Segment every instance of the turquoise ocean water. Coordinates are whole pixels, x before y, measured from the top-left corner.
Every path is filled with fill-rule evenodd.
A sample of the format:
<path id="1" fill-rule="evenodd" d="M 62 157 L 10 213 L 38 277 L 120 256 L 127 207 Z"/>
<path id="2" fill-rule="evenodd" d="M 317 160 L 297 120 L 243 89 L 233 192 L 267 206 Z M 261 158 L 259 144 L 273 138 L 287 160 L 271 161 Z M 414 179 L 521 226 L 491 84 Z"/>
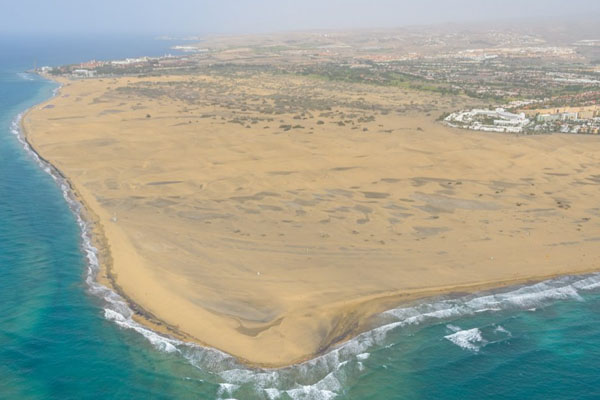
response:
<path id="1" fill-rule="evenodd" d="M 1 38 L 0 43 L 0 399 L 353 399 L 600 399 L 600 276 L 567 277 L 538 284 L 457 298 L 439 298 L 382 314 L 379 327 L 308 363 L 286 369 L 260 371 L 245 368 L 224 354 L 163 338 L 132 323 L 126 306 L 114 295 L 89 281 L 89 270 L 94 267 L 94 250 L 87 245 L 86 226 L 77 218 L 77 204 L 71 204 L 62 181 L 51 175 L 52 170 L 37 161 L 18 138 L 18 114 L 51 96 L 56 85 L 24 72 L 37 60 L 37 65 L 70 63 L 95 58 L 111 58 L 164 53 L 169 44 L 144 38 L 52 38 L 41 41 L 31 38 Z"/>

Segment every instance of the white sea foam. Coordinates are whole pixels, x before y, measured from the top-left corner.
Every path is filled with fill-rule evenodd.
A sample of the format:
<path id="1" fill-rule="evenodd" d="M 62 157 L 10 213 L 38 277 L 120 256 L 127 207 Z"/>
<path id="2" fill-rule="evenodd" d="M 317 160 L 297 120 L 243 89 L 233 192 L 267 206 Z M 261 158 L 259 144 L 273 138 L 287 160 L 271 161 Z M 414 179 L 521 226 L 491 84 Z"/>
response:
<path id="1" fill-rule="evenodd" d="M 224 395 L 232 396 L 235 391 L 239 388 L 239 385 L 237 385 L 229 383 L 221 383 L 218 390 L 217 395 L 221 396 Z"/>
<path id="2" fill-rule="evenodd" d="M 278 389 L 272 388 L 266 388 L 264 390 L 269 400 L 276 400 L 280 398 L 281 397 L 281 393 Z"/>
<path id="3" fill-rule="evenodd" d="M 592 290 L 600 288 L 600 280 L 597 275 L 594 275 L 589 277 L 581 279 L 573 283 L 572 286 L 576 289 L 586 291 Z"/>
<path id="4" fill-rule="evenodd" d="M 479 329 L 480 328 L 472 328 L 474 329 L 461 330 L 452 334 L 444 336 L 445 338 L 461 348 L 473 351 L 474 352 L 479 352 L 481 345 L 485 345 L 485 342 Z"/>
<path id="5" fill-rule="evenodd" d="M 464 330 L 455 325 L 449 324 L 445 327 L 454 333 L 445 336 L 443 337 L 458 346 L 466 350 L 477 352 L 482 348 L 488 345 L 496 343 L 500 343 L 512 337 L 512 333 L 500 325 L 493 324 Z"/>
<path id="6" fill-rule="evenodd" d="M 312 385 L 308 385 L 300 388 L 292 389 L 286 391 L 287 395 L 294 400 L 308 400 L 306 399 L 315 400 L 327 400 L 335 398 L 338 394 L 334 392 L 329 390 L 321 390 L 317 389 Z"/>
<path id="7" fill-rule="evenodd" d="M 511 332 L 506 329 L 500 325 L 498 325 L 494 330 L 495 333 L 501 333 L 507 335 L 508 337 L 512 336 Z"/>
<path id="8" fill-rule="evenodd" d="M 220 395 L 233 397 L 241 387 L 253 387 L 257 398 L 276 399 L 285 394 L 293 399 L 332 399 L 338 394 L 346 382 L 365 368 L 361 361 L 369 357 L 369 350 L 376 346 L 384 344 L 389 332 L 409 326 L 455 320 L 461 317 L 484 312 L 494 312 L 504 310 L 528 310 L 546 306 L 557 300 L 569 299 L 581 301 L 580 291 L 600 289 L 600 273 L 581 277 L 563 277 L 520 288 L 494 293 L 467 296 L 452 299 L 441 298 L 407 307 L 390 310 L 381 314 L 379 326 L 362 334 L 322 355 L 304 363 L 282 369 L 256 369 L 246 368 L 229 355 L 217 350 L 183 342 L 151 331 L 133 320 L 133 312 L 122 297 L 110 289 L 98 283 L 95 278 L 99 270 L 98 250 L 92 245 L 92 233 L 90 224 L 82 217 L 82 206 L 76 199 L 68 183 L 54 167 L 39 157 L 30 147 L 19 129 L 22 113 L 12 123 L 11 129 L 28 153 L 57 183 L 76 218 L 81 230 L 82 248 L 87 260 L 87 274 L 86 281 L 90 292 L 104 300 L 104 317 L 121 327 L 137 332 L 149 341 L 157 350 L 182 355 L 193 365 L 206 372 L 215 380 L 223 382 L 219 387 Z M 455 344 L 474 351 L 487 343 L 483 337 L 480 329 L 461 330 L 456 325 L 446 325 L 453 333 L 444 337 Z M 510 336 L 510 332 L 498 325 L 495 332 Z"/>

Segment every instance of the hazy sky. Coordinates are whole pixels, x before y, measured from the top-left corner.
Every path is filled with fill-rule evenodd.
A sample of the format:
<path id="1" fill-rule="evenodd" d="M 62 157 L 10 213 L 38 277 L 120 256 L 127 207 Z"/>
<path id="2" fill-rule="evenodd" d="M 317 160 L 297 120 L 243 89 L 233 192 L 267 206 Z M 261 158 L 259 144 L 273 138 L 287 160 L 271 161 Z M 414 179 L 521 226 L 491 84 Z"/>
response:
<path id="1" fill-rule="evenodd" d="M 0 0 L 0 33 L 120 33 L 185 34 L 257 32 L 327 28 L 345 28 L 392 27 L 432 23 L 506 19 L 510 18 L 555 17 L 565 15 L 600 16 L 600 0 L 328 0 L 168 0 Z"/>

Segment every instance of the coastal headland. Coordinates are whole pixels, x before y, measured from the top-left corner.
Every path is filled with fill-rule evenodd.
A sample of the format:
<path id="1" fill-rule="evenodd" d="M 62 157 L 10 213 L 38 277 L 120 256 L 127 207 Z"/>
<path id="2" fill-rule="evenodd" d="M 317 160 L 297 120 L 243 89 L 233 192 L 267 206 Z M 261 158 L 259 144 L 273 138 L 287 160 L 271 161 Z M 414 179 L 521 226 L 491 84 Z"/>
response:
<path id="1" fill-rule="evenodd" d="M 466 107 L 472 99 L 410 89 L 326 80 L 308 76 L 248 70 L 208 73 L 75 79 L 57 78 L 63 85 L 57 96 L 27 112 L 22 123 L 30 145 L 68 178 L 96 224 L 97 243 L 104 249 L 104 269 L 98 278 L 126 297 L 138 313 L 139 320 L 160 331 L 225 351 L 254 366 L 279 367 L 306 360 L 373 326 L 376 314 L 402 303 L 437 294 L 470 291 L 560 275 L 597 270 L 600 265 L 600 207 L 597 201 L 600 185 L 600 138 L 573 134 L 529 136 L 473 132 L 449 128 L 436 121 L 441 114 Z"/>

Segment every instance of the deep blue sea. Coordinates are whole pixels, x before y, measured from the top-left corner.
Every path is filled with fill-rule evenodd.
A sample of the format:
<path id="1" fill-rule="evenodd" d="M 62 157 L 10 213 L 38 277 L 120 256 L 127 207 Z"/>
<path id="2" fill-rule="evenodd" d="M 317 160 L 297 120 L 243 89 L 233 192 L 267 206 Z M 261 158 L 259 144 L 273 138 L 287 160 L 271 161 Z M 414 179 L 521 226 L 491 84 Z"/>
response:
<path id="1" fill-rule="evenodd" d="M 23 110 L 50 97 L 56 85 L 24 72 L 34 65 L 52 65 L 96 59 L 165 54 L 171 43 L 140 37 L 69 38 L 1 37 L 0 42 L 0 399 L 299 399 L 600 399 L 600 276 L 567 277 L 538 284 L 455 298 L 440 298 L 383 313 L 379 326 L 316 360 L 291 368 L 264 371 L 247 369 L 222 353 L 163 338 L 134 324 L 117 297 L 88 281 L 93 254 L 86 242 L 85 227 L 77 217 L 76 208 L 63 193 L 64 184 L 52 177 L 48 168 L 40 164 L 19 140 L 17 118 Z"/>

